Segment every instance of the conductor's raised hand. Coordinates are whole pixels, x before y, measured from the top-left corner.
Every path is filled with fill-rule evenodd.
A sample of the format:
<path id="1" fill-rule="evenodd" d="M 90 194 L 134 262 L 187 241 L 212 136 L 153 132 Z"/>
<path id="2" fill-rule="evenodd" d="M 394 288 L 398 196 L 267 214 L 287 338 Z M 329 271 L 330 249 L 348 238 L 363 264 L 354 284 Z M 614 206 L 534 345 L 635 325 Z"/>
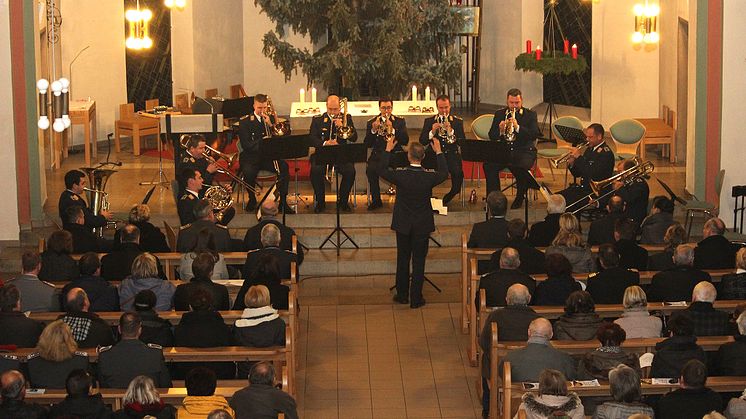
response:
<path id="1" fill-rule="evenodd" d="M 442 153 L 442 149 L 440 141 L 437 137 L 433 137 L 432 142 L 432 148 L 435 153 L 438 154 Z"/>

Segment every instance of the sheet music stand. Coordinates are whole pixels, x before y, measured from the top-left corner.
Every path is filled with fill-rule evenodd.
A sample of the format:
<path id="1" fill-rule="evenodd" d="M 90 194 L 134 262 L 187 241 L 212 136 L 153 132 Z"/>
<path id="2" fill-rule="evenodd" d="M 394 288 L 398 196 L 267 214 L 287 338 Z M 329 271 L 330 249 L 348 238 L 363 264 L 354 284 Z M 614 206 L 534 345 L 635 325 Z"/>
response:
<path id="1" fill-rule="evenodd" d="M 581 129 L 576 128 L 562 125 L 555 125 L 555 127 L 562 137 L 563 140 L 570 143 L 574 146 L 577 146 L 587 141 L 584 131 Z"/>
<path id="2" fill-rule="evenodd" d="M 268 137 L 261 140 L 259 148 L 259 153 L 262 158 L 275 161 L 280 160 L 295 159 L 308 156 L 310 143 L 310 139 L 307 133 L 298 135 L 288 135 L 280 137 Z M 286 202 L 286 196 L 281 196 L 280 201 L 284 225 L 286 215 L 284 210 Z M 260 209 L 262 204 L 269 194 L 265 194 L 261 201 L 257 205 Z M 279 172 L 275 184 L 279 182 Z"/>
<path id="3" fill-rule="evenodd" d="M 362 143 L 354 143 L 350 144 L 343 144 L 335 146 L 330 146 L 320 147 L 316 149 L 315 154 L 316 163 L 320 165 L 333 165 L 365 162 L 367 158 L 367 146 Z M 340 210 L 339 205 L 335 205 L 336 209 L 336 225 L 334 229 L 321 244 L 318 249 L 322 249 L 329 241 L 337 250 L 337 254 L 339 257 L 341 245 L 348 240 L 357 250 L 359 247 L 355 242 L 344 230 L 341 226 Z M 335 176 L 336 190 L 339 191 L 339 176 Z M 336 232 L 336 242 L 331 239 Z M 341 235 L 345 236 L 345 240 L 341 240 Z"/>

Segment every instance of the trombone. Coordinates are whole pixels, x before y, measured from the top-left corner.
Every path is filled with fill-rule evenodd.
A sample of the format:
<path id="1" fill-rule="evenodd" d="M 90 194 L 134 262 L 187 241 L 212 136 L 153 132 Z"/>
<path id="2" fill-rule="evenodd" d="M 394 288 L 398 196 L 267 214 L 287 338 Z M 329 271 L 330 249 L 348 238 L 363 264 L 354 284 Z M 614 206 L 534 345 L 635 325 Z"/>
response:
<path id="1" fill-rule="evenodd" d="M 568 209 L 588 199 L 588 202 L 579 208 L 571 212 L 575 214 L 597 203 L 615 191 L 616 190 L 612 189 L 604 193 L 603 191 L 616 182 L 622 182 L 623 186 L 627 186 L 637 179 L 646 177 L 654 171 L 654 164 L 650 161 L 643 162 L 639 157 L 634 157 L 635 166 L 618 173 L 605 180 L 597 181 L 590 181 L 591 193 L 567 206 Z M 592 198 L 595 194 L 596 198 Z"/>
<path id="2" fill-rule="evenodd" d="M 231 172 L 230 168 L 235 160 L 238 156 L 238 153 L 229 154 L 221 152 L 208 145 L 205 145 L 205 151 L 203 155 L 208 162 L 215 165 L 218 173 L 225 174 L 233 181 L 241 185 L 252 194 L 259 195 L 261 191 L 256 188 L 251 186 L 242 179 Z M 182 135 L 180 139 L 180 144 L 183 148 L 188 149 L 187 144 L 189 135 Z M 226 161 L 227 165 L 225 168 L 217 164 L 219 159 L 220 160 Z"/>

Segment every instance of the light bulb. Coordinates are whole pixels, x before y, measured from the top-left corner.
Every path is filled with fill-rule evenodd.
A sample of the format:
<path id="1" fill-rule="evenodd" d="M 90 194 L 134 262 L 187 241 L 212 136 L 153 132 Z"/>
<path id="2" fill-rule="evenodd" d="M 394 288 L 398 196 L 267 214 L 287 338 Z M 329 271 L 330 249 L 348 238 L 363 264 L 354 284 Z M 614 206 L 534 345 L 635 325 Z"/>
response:
<path id="1" fill-rule="evenodd" d="M 632 36 L 632 42 L 638 44 L 642 42 L 643 40 L 643 35 L 642 33 L 638 31 L 639 32 L 634 32 Z"/>
<path id="2" fill-rule="evenodd" d="M 125 16 L 127 21 L 133 22 L 141 20 L 140 11 L 135 9 L 131 9 L 126 11 Z"/>
<path id="3" fill-rule="evenodd" d="M 145 49 L 148 49 L 152 47 L 153 43 L 152 39 L 150 37 L 146 37 L 141 40 L 141 47 Z"/>
<path id="4" fill-rule="evenodd" d="M 186 4 L 186 0 L 175 0 L 175 4 L 177 8 L 181 8 L 181 9 L 185 8 Z"/>
<path id="5" fill-rule="evenodd" d="M 69 115 L 63 115 L 62 118 L 63 123 L 65 128 L 69 128 L 71 125 L 71 120 L 69 117 Z"/>
<path id="6" fill-rule="evenodd" d="M 47 79 L 42 78 L 37 81 L 37 87 L 42 94 L 46 92 L 46 91 L 49 87 L 49 83 Z"/>
<path id="7" fill-rule="evenodd" d="M 660 12 L 660 8 L 658 5 L 654 4 L 653 4 L 649 6 L 647 12 L 647 16 L 652 17 L 658 16 Z"/>
<path id="8" fill-rule="evenodd" d="M 133 37 L 128 37 L 125 43 L 127 48 L 130 49 L 134 49 L 135 47 L 135 38 Z"/>
<path id="9" fill-rule="evenodd" d="M 141 17 L 142 21 L 146 22 L 152 19 L 152 13 L 149 9 L 145 9 L 141 11 Z"/>
<path id="10" fill-rule="evenodd" d="M 64 78 L 60 78 L 59 81 L 60 82 L 62 87 L 62 91 L 65 91 L 69 89 L 70 83 L 68 79 L 63 77 Z"/>
<path id="11" fill-rule="evenodd" d="M 61 118 L 56 118 L 53 124 L 53 128 L 55 132 L 63 132 L 65 128 L 65 125 Z"/>
<path id="12" fill-rule="evenodd" d="M 652 32 L 650 33 L 649 42 L 652 43 L 658 43 L 660 39 L 659 34 L 656 32 Z"/>
<path id="13" fill-rule="evenodd" d="M 50 122 L 47 116 L 41 116 L 39 120 L 38 121 L 38 125 L 39 129 L 44 130 L 48 129 L 50 125 Z"/>
<path id="14" fill-rule="evenodd" d="M 633 8 L 633 12 L 635 16 L 642 16 L 644 13 L 645 9 L 643 5 L 641 4 L 636 4 Z"/>
<path id="15" fill-rule="evenodd" d="M 169 8 L 173 8 L 175 4 L 174 0 L 165 0 L 164 3 L 165 6 Z"/>
<path id="16" fill-rule="evenodd" d="M 61 94 L 62 87 L 62 83 L 58 80 L 57 80 L 51 83 L 51 90 L 56 94 L 54 95 L 59 95 L 60 92 Z"/>

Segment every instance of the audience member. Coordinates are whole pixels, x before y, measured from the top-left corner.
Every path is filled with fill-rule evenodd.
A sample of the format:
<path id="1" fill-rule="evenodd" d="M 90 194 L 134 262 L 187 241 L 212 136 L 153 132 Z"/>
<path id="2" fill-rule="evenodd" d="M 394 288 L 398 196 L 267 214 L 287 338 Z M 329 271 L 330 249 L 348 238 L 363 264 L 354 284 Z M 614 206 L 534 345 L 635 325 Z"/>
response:
<path id="1" fill-rule="evenodd" d="M 12 354 L 0 353 L 0 374 L 7 371 L 12 370 L 21 370 L 22 368 L 21 360 L 19 357 Z"/>
<path id="2" fill-rule="evenodd" d="M 120 342 L 113 346 L 99 348 L 98 376 L 101 386 L 107 388 L 128 388 L 128 394 L 131 387 L 131 382 L 135 377 L 143 375 L 149 377 L 161 388 L 171 387 L 171 379 L 164 358 L 161 346 L 154 344 L 146 344 L 138 339 L 141 332 L 141 320 L 138 314 L 129 312 L 121 315 L 119 324 Z"/>
<path id="3" fill-rule="evenodd" d="M 700 282 L 705 281 L 711 282 L 711 276 L 706 272 L 693 268 L 694 254 L 694 247 L 689 244 L 680 245 L 676 248 L 673 256 L 674 268 L 665 270 L 657 273 L 653 276 L 652 280 L 647 292 L 649 301 L 660 302 L 688 301 L 690 299 L 695 286 Z"/>
<path id="4" fill-rule="evenodd" d="M 113 415 L 113 419 L 141 419 L 145 418 L 168 419 L 176 419 L 176 409 L 171 405 L 166 403 L 161 399 L 154 383 L 153 379 L 145 375 L 135 376 L 128 384 L 126 392 L 122 401 L 124 407 Z"/>
<path id="5" fill-rule="evenodd" d="M 286 326 L 284 320 L 280 318 L 277 310 L 270 306 L 270 299 L 269 290 L 263 285 L 251 286 L 245 296 L 246 309 L 244 309 L 240 319 L 235 321 L 234 338 L 237 345 L 260 348 L 274 346 L 285 346 Z M 247 376 L 249 366 L 245 363 L 238 363 L 238 369 L 239 379 Z"/>
<path id="6" fill-rule="evenodd" d="M 581 341 L 590 340 L 597 336 L 597 331 L 602 322 L 602 320 L 595 311 L 595 304 L 590 294 L 585 291 L 576 291 L 571 293 L 567 300 L 564 308 L 564 312 L 554 324 L 554 337 L 559 340 L 577 340 Z"/>
<path id="7" fill-rule="evenodd" d="M 21 296 L 17 287 L 13 283 L 0 288 L 0 345 L 14 345 L 20 348 L 32 348 L 36 346 L 40 335 L 44 329 L 44 325 L 40 322 L 27 317 L 21 310 Z"/>
<path id="8" fill-rule="evenodd" d="M 706 360 L 704 350 L 696 343 L 697 339 L 693 334 L 693 323 L 687 314 L 677 316 L 673 316 L 668 323 L 668 328 L 670 337 L 656 344 L 655 349 L 656 349 L 651 368 L 650 377 L 661 377 L 674 378 L 678 377 L 681 370 L 688 361 L 694 359 L 704 362 Z"/>
<path id="9" fill-rule="evenodd" d="M 103 239 L 98 238 L 90 227 L 85 226 L 85 219 L 83 207 L 79 206 L 73 206 L 66 210 L 67 221 L 63 228 L 71 234 L 73 249 L 72 253 L 78 254 L 87 252 L 106 251 L 110 249 L 110 244 Z"/>
<path id="10" fill-rule="evenodd" d="M 742 248 L 737 251 L 735 258 L 736 268 L 736 273 L 724 275 L 721 279 L 718 289 L 718 294 L 722 300 L 741 300 L 746 299 L 746 248 Z"/>
<path id="11" fill-rule="evenodd" d="M 248 251 L 246 261 L 241 272 L 244 279 L 249 278 L 256 267 L 260 259 L 263 255 L 272 254 L 276 256 L 279 260 L 280 272 L 282 279 L 290 279 L 291 269 L 291 262 L 297 261 L 296 255 L 290 251 L 284 250 L 279 247 L 280 243 L 280 231 L 278 227 L 271 223 L 262 228 L 261 236 L 262 248 L 257 250 Z M 297 264 L 295 275 L 298 276 Z"/>
<path id="12" fill-rule="evenodd" d="M 63 287 L 60 298 L 67 295 L 72 288 L 82 288 L 86 293 L 90 301 L 90 309 L 92 312 L 115 311 L 119 311 L 119 297 L 117 288 L 104 279 L 100 276 L 101 266 L 97 253 L 89 252 L 83 255 L 78 262 L 80 273 L 80 277 L 70 282 Z M 64 307 L 64 301 L 61 302 Z"/>
<path id="13" fill-rule="evenodd" d="M 578 376 L 585 379 L 593 379 L 606 380 L 610 376 L 610 372 L 617 366 L 622 364 L 632 368 L 640 375 L 640 368 L 638 356 L 633 353 L 626 353 L 621 346 L 626 339 L 626 333 L 620 326 L 614 323 L 604 323 L 597 329 L 596 338 L 602 346 L 584 355 L 580 360 L 578 367 Z"/>
<path id="14" fill-rule="evenodd" d="M 532 225 L 528 237 L 528 239 L 533 246 L 538 247 L 545 247 L 550 246 L 552 242 L 559 232 L 559 221 L 560 217 L 566 210 L 566 202 L 564 197 L 559 194 L 551 194 L 547 200 L 547 214 L 544 220 L 536 223 Z"/>
<path id="15" fill-rule="evenodd" d="M 674 222 L 666 231 L 663 241 L 666 246 L 664 250 L 660 252 L 655 252 L 649 255 L 648 260 L 648 270 L 655 271 L 660 271 L 675 268 L 673 258 L 676 248 L 682 244 L 686 244 L 686 231 L 680 223 Z"/>
<path id="16" fill-rule="evenodd" d="M 45 327 L 34 352 L 29 355 L 27 364 L 30 382 L 33 388 L 58 389 L 65 388 L 66 377 L 74 370 L 80 369 L 88 370 L 89 362 L 87 352 L 78 352 L 78 346 L 68 325 L 61 320 L 56 320 Z"/>
<path id="17" fill-rule="evenodd" d="M 199 231 L 193 248 L 187 253 L 182 254 L 178 269 L 179 278 L 183 281 L 191 281 L 195 275 L 192 267 L 194 259 L 200 254 L 205 253 L 211 254 L 214 260 L 214 267 L 212 271 L 210 279 L 216 280 L 223 279 L 227 279 L 230 277 L 224 256 L 216 251 L 212 232 L 205 228 Z"/>
<path id="18" fill-rule="evenodd" d="M 272 307 L 278 310 L 287 310 L 289 306 L 289 294 L 290 288 L 286 285 L 282 285 L 282 276 L 281 272 L 280 261 L 277 255 L 273 253 L 265 253 L 260 255 L 253 267 L 252 271 L 247 278 L 245 278 L 237 295 L 233 306 L 233 310 L 243 310 L 246 306 L 244 300 L 249 288 L 256 285 L 264 285 L 269 289 L 271 302 Z"/>
<path id="19" fill-rule="evenodd" d="M 186 376 L 185 383 L 187 391 L 187 396 L 183 399 L 182 404 L 177 411 L 177 419 L 202 419 L 216 409 L 222 409 L 228 411 L 232 418 L 235 414 L 227 401 L 223 396 L 215 395 L 215 391 L 217 386 L 217 378 L 214 372 L 210 369 L 201 367 L 193 368 Z"/>
<path id="20" fill-rule="evenodd" d="M 501 306 L 505 304 L 508 287 L 514 284 L 521 284 L 527 287 L 530 293 L 534 292 L 536 285 L 536 281 L 530 276 L 519 269 L 521 262 L 518 251 L 510 247 L 502 248 L 498 269 L 481 276 L 475 302 L 476 307 L 480 307 L 480 295 L 479 290 L 484 289 L 486 294 L 486 305 L 489 307 Z"/>
<path id="21" fill-rule="evenodd" d="M 641 402 L 641 393 L 640 376 L 639 371 L 626 365 L 618 365 L 609 371 L 608 376 L 610 391 L 613 401 L 606 402 L 597 407 L 596 411 L 593 416 L 593 419 L 601 419 L 628 418 L 636 414 L 646 415 L 650 418 L 654 417 L 654 412 L 651 407 Z"/>
<path id="22" fill-rule="evenodd" d="M 746 376 L 746 313 L 741 312 L 736 321 L 738 332 L 734 337 L 734 342 L 732 342 L 721 345 L 715 357 L 715 369 L 718 376 Z"/>
<path id="23" fill-rule="evenodd" d="M 682 367 L 679 383 L 680 388 L 666 394 L 658 401 L 656 409 L 656 418 L 661 419 L 698 419 L 711 412 L 723 410 L 723 402 L 720 395 L 705 386 L 707 378 L 707 370 L 705 364 L 698 360 L 690 360 Z"/>
<path id="24" fill-rule="evenodd" d="M 613 322 L 619 324 L 625 331 L 627 338 L 656 338 L 661 336 L 662 328 L 662 321 L 659 317 L 651 316 L 647 308 L 647 298 L 645 292 L 638 286 L 631 286 L 626 289 L 624 294 L 623 301 L 624 310 L 620 317 Z"/>
<path id="25" fill-rule="evenodd" d="M 235 419 L 233 415 L 226 410 L 224 409 L 215 409 L 208 414 L 207 419 Z"/>
<path id="26" fill-rule="evenodd" d="M 649 203 L 650 189 L 648 183 L 647 177 L 635 177 L 627 181 L 618 180 L 611 185 L 615 190 L 614 194 L 622 197 L 626 205 L 626 211 L 627 217 L 634 221 L 638 228 L 649 211 Z M 622 161 L 619 165 L 622 171 L 634 168 L 639 162 L 635 159 L 627 159 Z"/>
<path id="27" fill-rule="evenodd" d="M 42 262 L 38 253 L 31 251 L 27 251 L 22 254 L 22 274 L 7 282 L 7 285 L 14 285 L 18 290 L 22 296 L 21 303 L 21 311 L 40 312 L 59 311 L 60 304 L 56 294 L 54 285 L 48 283 L 40 279 L 38 275 L 42 267 Z"/>
<path id="28" fill-rule="evenodd" d="M 567 388 L 567 380 L 565 376 L 562 372 L 552 369 L 544 369 L 538 378 L 539 386 L 538 394 L 527 392 L 523 394 L 519 410 L 523 410 L 526 414 L 526 419 L 547 419 L 555 417 L 560 417 L 572 419 L 585 419 L 584 407 L 578 395 L 574 392 L 569 392 Z"/>
<path id="29" fill-rule="evenodd" d="M 149 206 L 145 204 L 136 204 L 130 210 L 128 219 L 128 223 L 137 227 L 140 233 L 139 244 L 139 248 L 145 252 L 157 253 L 170 252 L 171 250 L 164 234 L 158 227 L 149 222 L 151 213 Z M 114 241 L 113 245 L 115 249 L 120 248 L 122 241 L 121 230 L 117 230 L 114 237 Z"/>
<path id="30" fill-rule="evenodd" d="M 71 232 L 64 230 L 53 231 L 46 243 L 47 249 L 41 255 L 41 268 L 37 275 L 42 281 L 57 282 L 65 282 L 73 280 L 79 276 L 79 270 L 76 261 L 70 256 L 73 252 L 73 244 Z"/>
<path id="31" fill-rule="evenodd" d="M 233 250 L 231 237 L 226 226 L 216 223 L 215 216 L 212 206 L 209 201 L 202 199 L 195 204 L 194 211 L 195 221 L 180 228 L 176 246 L 176 251 L 183 253 L 189 252 L 194 248 L 200 231 L 206 229 L 212 233 L 216 252 L 228 252 Z"/>
<path id="32" fill-rule="evenodd" d="M 196 290 L 201 289 L 208 291 L 211 294 L 214 310 L 230 310 L 230 301 L 227 287 L 213 282 L 215 265 L 217 258 L 217 254 L 210 252 L 204 252 L 196 255 L 191 265 L 190 269 L 194 274 L 190 282 L 179 285 L 176 289 L 174 295 L 174 308 L 178 311 L 185 311 L 189 310 L 189 301 Z"/>
<path id="33" fill-rule="evenodd" d="M 622 218 L 616 221 L 614 232 L 614 237 L 615 241 L 614 246 L 620 257 L 619 266 L 626 269 L 630 267 L 639 271 L 647 269 L 648 250 L 638 245 L 636 241 L 637 229 L 637 225 L 633 220 L 626 218 Z"/>
<path id="34" fill-rule="evenodd" d="M 467 247 L 472 248 L 501 248 L 505 246 L 508 240 L 507 223 L 505 217 L 507 210 L 507 199 L 504 194 L 498 191 L 491 191 L 487 197 L 487 206 L 489 213 L 489 219 L 485 221 L 476 223 L 473 226 L 467 243 Z"/>
<path id="35" fill-rule="evenodd" d="M 705 222 L 703 229 L 703 239 L 697 243 L 694 253 L 694 267 L 701 270 L 714 269 L 727 269 L 735 267 L 735 255 L 739 247 L 723 236 L 726 230 L 725 223 L 719 218 L 711 218 Z"/>
<path id="36" fill-rule="evenodd" d="M 666 243 L 665 236 L 668 228 L 676 222 L 673 220 L 674 202 L 670 199 L 664 196 L 659 196 L 654 198 L 650 215 L 643 220 L 641 226 L 641 233 L 640 244 L 662 244 Z"/>
<path id="37" fill-rule="evenodd" d="M 142 325 L 139 339 L 145 343 L 151 343 L 166 347 L 174 346 L 174 338 L 171 323 L 167 320 L 160 317 L 154 309 L 157 302 L 157 298 L 154 292 L 146 289 L 139 292 L 135 297 L 133 306 L 137 314 L 140 316 Z"/>
<path id="38" fill-rule="evenodd" d="M 572 213 L 565 213 L 560 216 L 559 224 L 560 228 L 557 235 L 545 252 L 547 256 L 554 254 L 561 254 L 567 258 L 572 266 L 572 271 L 576 273 L 586 273 L 595 271 L 595 264 L 593 256 L 590 250 L 584 245 L 580 231 L 580 226 L 577 218 Z"/>
<path id="39" fill-rule="evenodd" d="M 80 347 L 87 348 L 92 348 L 114 344 L 115 340 L 111 328 L 107 323 L 94 313 L 89 313 L 90 303 L 85 291 L 81 288 L 73 288 L 67 293 L 65 306 L 66 312 L 61 318 L 70 328 L 74 338 Z"/>
<path id="40" fill-rule="evenodd" d="M 42 406 L 32 403 L 27 403 L 24 401 L 26 394 L 26 381 L 22 373 L 17 370 L 10 370 L 0 374 L 0 396 L 3 400 L 0 404 L 0 418 L 17 419 L 47 419 L 47 412 Z"/>
<path id="41" fill-rule="evenodd" d="M 567 299 L 571 293 L 582 289 L 580 283 L 575 280 L 572 275 L 572 266 L 569 261 L 564 255 L 555 253 L 556 254 L 548 254 L 546 258 L 546 263 L 548 276 L 546 280 L 538 283 L 535 292 L 533 303 L 535 305 L 564 305 Z"/>
<path id="42" fill-rule="evenodd" d="M 281 234 L 280 248 L 288 251 L 292 251 L 292 237 L 296 234 L 294 230 L 282 223 L 282 219 L 278 219 L 278 205 L 276 201 L 267 198 L 262 204 L 260 208 L 260 218 L 258 223 L 252 227 L 248 229 L 244 238 L 244 250 L 247 251 L 259 249 L 263 247 L 261 241 L 261 232 L 264 226 L 271 223 L 279 228 Z M 297 255 L 298 265 L 302 264 L 304 256 L 301 244 L 298 243 Z"/>
<path id="43" fill-rule="evenodd" d="M 546 273 L 545 260 L 545 256 L 543 252 L 537 249 L 525 238 L 526 232 L 526 224 L 522 219 L 516 218 L 508 221 L 508 241 L 505 246 L 517 249 L 521 263 L 519 267 L 522 271 L 530 275 Z M 498 268 L 501 251 L 499 250 L 492 253 L 490 264 L 492 270 Z"/>
<path id="44" fill-rule="evenodd" d="M 87 371 L 80 369 L 71 371 L 66 380 L 65 386 L 67 395 L 63 401 L 52 407 L 49 417 L 51 419 L 107 419 L 111 418 L 112 413 L 110 409 L 104 402 L 101 393 L 91 394 L 92 387 L 94 382 L 93 376 Z"/>
<path id="45" fill-rule="evenodd" d="M 692 302 L 685 311 L 693 321 L 694 333 L 695 336 L 717 336 L 730 335 L 732 331 L 730 325 L 730 315 L 726 312 L 717 310 L 712 306 L 717 296 L 716 290 L 713 284 L 707 281 L 703 281 L 696 285 L 692 294 Z"/>
<path id="46" fill-rule="evenodd" d="M 727 418 L 741 418 L 746 417 L 746 391 L 745 389 L 741 396 L 730 400 L 724 413 Z"/>
<path id="47" fill-rule="evenodd" d="M 287 393 L 275 387 L 275 370 L 271 363 L 262 361 L 254 365 L 248 375 L 249 385 L 233 394 L 229 402 L 230 406 L 235 412 L 237 419 L 252 418 L 276 417 L 281 412 L 286 419 L 298 419 L 295 399 Z"/>
<path id="48" fill-rule="evenodd" d="M 609 200 L 606 207 L 608 214 L 601 218 L 592 221 L 589 229 L 587 242 L 589 246 L 598 245 L 609 243 L 614 243 L 615 239 L 614 235 L 615 225 L 618 220 L 626 217 L 625 212 L 626 206 L 622 196 L 614 195 Z"/>
<path id="49" fill-rule="evenodd" d="M 639 285 L 640 281 L 639 273 L 632 270 L 623 268 L 619 266 L 620 259 L 619 255 L 612 244 L 607 243 L 599 246 L 598 258 L 600 266 L 600 272 L 594 274 L 590 274 L 587 283 L 587 290 L 591 295 L 596 303 L 601 304 L 619 304 L 622 302 L 625 290 L 630 286 Z"/>
<path id="50" fill-rule="evenodd" d="M 148 289 L 154 292 L 157 297 L 157 303 L 155 309 L 159 311 L 171 310 L 173 306 L 173 296 L 175 291 L 175 287 L 171 282 L 161 279 L 158 275 L 157 259 L 151 253 L 144 253 L 137 256 L 132 263 L 131 276 L 123 280 L 119 288 L 120 308 L 124 311 L 131 311 L 136 294 L 141 290 Z"/>
<path id="51" fill-rule="evenodd" d="M 140 240 L 140 231 L 136 226 L 129 224 L 120 229 L 120 237 L 121 243 L 118 248 L 101 258 L 101 276 L 109 281 L 122 280 L 126 279 L 132 272 L 132 266 L 135 259 L 140 255 L 144 253 L 139 244 Z M 158 276 L 165 279 L 165 275 L 158 259 L 156 257 L 156 263 Z"/>

